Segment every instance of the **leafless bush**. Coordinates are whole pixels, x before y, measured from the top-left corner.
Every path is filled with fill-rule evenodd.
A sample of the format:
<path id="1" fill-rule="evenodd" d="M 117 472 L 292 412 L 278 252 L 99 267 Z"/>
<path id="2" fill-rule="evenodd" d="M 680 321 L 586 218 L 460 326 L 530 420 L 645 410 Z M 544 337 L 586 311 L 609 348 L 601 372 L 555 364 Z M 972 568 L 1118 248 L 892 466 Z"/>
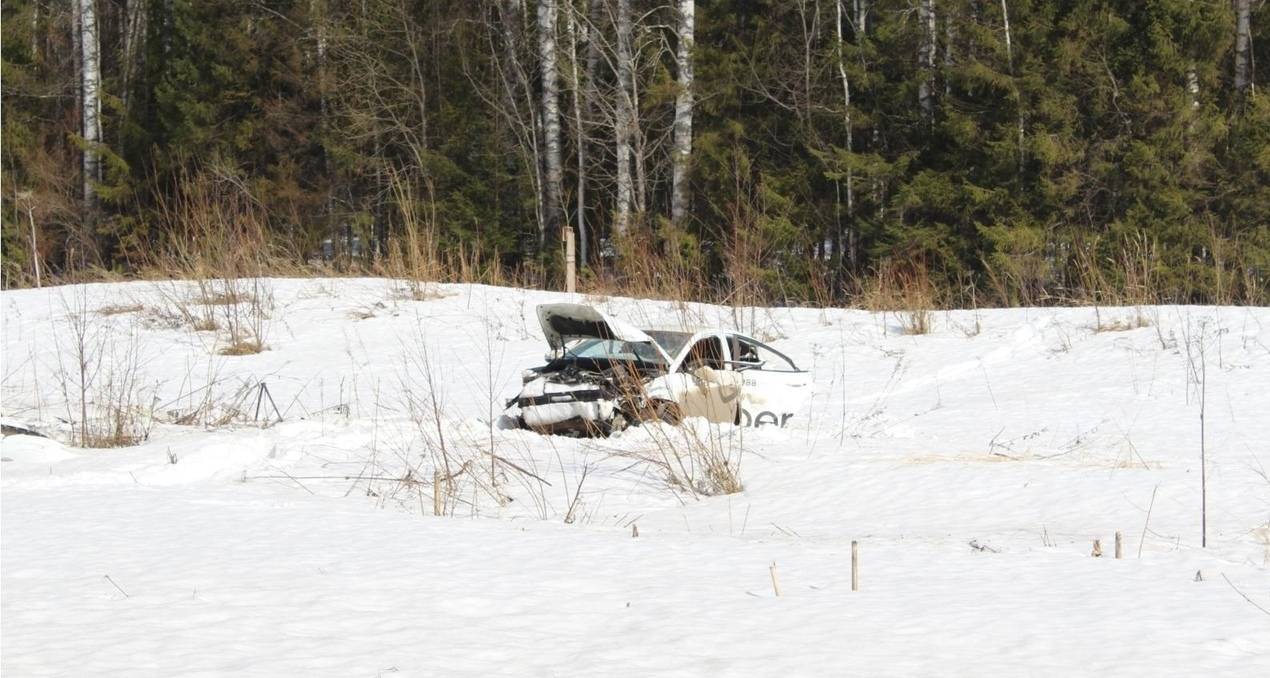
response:
<path id="1" fill-rule="evenodd" d="M 673 490 L 685 492 L 694 497 L 739 493 L 744 489 L 740 476 L 744 454 L 743 429 L 723 430 L 722 425 L 711 423 L 702 419 L 692 418 L 675 425 L 655 423 L 646 427 L 653 445 L 639 454 L 640 458 L 656 467 L 663 475 L 667 483 Z"/>
<path id="2" fill-rule="evenodd" d="M 112 323 L 98 320 L 89 309 L 86 292 L 82 288 L 72 293 L 72 298 L 62 297 L 65 333 L 53 330 L 58 356 L 57 375 L 66 409 L 66 419 L 71 425 L 71 443 L 82 447 L 103 448 L 134 445 L 147 439 L 154 425 L 153 398 L 155 387 L 144 381 L 142 352 L 136 326 L 129 327 L 126 337 L 120 337 Z M 68 343 L 63 345 L 63 336 Z"/>
<path id="3" fill-rule="evenodd" d="M 272 285 L 266 279 L 254 278 L 248 281 L 237 279 L 225 279 L 225 300 L 221 304 L 224 326 L 228 334 L 228 344 L 219 353 L 233 356 L 255 354 L 265 350 L 265 336 L 273 305 Z"/>

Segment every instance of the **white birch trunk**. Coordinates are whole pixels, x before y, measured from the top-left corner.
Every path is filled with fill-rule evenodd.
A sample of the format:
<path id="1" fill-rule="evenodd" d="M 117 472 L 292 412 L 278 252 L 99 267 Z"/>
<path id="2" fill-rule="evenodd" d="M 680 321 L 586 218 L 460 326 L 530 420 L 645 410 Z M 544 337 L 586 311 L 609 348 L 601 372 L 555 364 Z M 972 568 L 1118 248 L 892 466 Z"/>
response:
<path id="1" fill-rule="evenodd" d="M 676 98 L 674 128 L 674 145 L 671 220 L 676 225 L 683 223 L 688 209 L 688 170 L 692 149 L 693 133 L 692 129 L 694 100 L 693 91 L 693 66 L 692 51 L 694 40 L 695 0 L 679 0 L 679 16 L 677 60 L 679 90 Z"/>
<path id="2" fill-rule="evenodd" d="M 632 196 L 631 155 L 631 129 L 633 121 L 633 103 L 632 99 L 633 77 L 633 57 L 631 51 L 631 35 L 632 29 L 630 0 L 617 0 L 616 40 L 617 46 L 617 96 L 615 116 L 615 137 L 617 170 L 616 175 L 616 197 L 614 230 L 616 235 L 624 237 L 629 231 Z"/>
<path id="3" fill-rule="evenodd" d="M 584 267 L 587 260 L 588 238 L 586 228 L 586 142 L 582 100 L 590 94 L 590 83 L 584 85 L 579 79 L 578 52 L 579 33 L 586 39 L 588 29 L 585 23 L 578 27 L 574 17 L 575 9 L 571 3 L 566 11 L 566 25 L 569 38 L 569 51 L 574 92 L 573 99 L 573 107 L 575 134 L 575 150 L 577 167 L 576 188 L 576 224 L 578 248 L 578 259 Z"/>
<path id="4" fill-rule="evenodd" d="M 83 156 L 83 198 L 86 209 L 95 206 L 96 198 L 92 183 L 101 181 L 101 170 L 97 147 L 101 141 L 100 102 L 99 86 L 100 80 L 95 0 L 79 0 L 80 22 L 82 132 L 85 145 Z"/>
<path id="5" fill-rule="evenodd" d="M 918 98 L 923 120 L 928 124 L 933 122 L 934 107 L 933 98 L 934 63 L 935 65 L 937 20 L 935 4 L 935 0 L 921 0 L 919 7 L 919 22 L 923 33 L 919 50 L 919 65 L 922 70 L 922 75 L 919 85 Z"/>
<path id="6" fill-rule="evenodd" d="M 562 219 L 562 184 L 563 180 L 558 79 L 555 38 L 557 14 L 556 0 L 538 0 L 538 37 L 541 83 L 541 113 L 544 139 L 545 185 L 544 226 L 548 240 L 560 237 L 559 229 Z"/>
<path id="7" fill-rule="evenodd" d="M 1001 0 L 1001 6 L 1003 18 L 1004 37 L 1007 54 L 1007 64 L 1011 78 L 1016 100 L 1017 112 L 1016 124 L 1017 128 L 1018 170 L 1022 174 L 1024 162 L 1024 151 L 1025 127 L 1022 106 L 1021 94 L 1018 89 L 1017 83 L 1013 82 L 1014 75 L 1011 28 L 1010 27 L 1007 0 Z"/>
<path id="8" fill-rule="evenodd" d="M 853 153 L 853 133 L 851 111 L 851 95 L 849 78 L 845 66 L 843 51 L 844 33 L 843 28 L 844 0 L 837 0 L 836 5 L 837 15 L 836 26 L 838 69 L 842 85 L 844 101 L 844 123 L 848 153 Z M 844 228 L 840 227 L 840 234 L 837 240 L 841 260 L 843 264 L 850 262 L 853 266 L 855 262 L 855 240 L 853 224 L 854 206 L 854 192 L 853 169 L 848 165 L 846 179 L 846 211 L 848 223 Z M 863 21 L 858 21 L 856 30 L 859 31 Z"/>
<path id="9" fill-rule="evenodd" d="M 634 76 L 634 70 L 632 66 L 632 85 L 630 95 L 630 99 L 632 103 L 631 110 L 630 137 L 632 145 L 632 156 L 634 163 L 634 212 L 638 215 L 644 215 L 647 210 L 647 181 L 646 164 L 648 157 L 648 138 L 643 134 L 640 116 L 639 92 L 637 81 Z"/>
<path id="10" fill-rule="evenodd" d="M 1236 16 L 1236 29 L 1234 79 L 1234 85 L 1237 92 L 1243 92 L 1252 88 L 1251 39 L 1250 16 L 1251 0 L 1234 0 L 1234 8 Z"/>
<path id="11" fill-rule="evenodd" d="M 951 95 L 951 78 L 949 78 L 949 74 L 954 63 L 954 52 L 955 28 L 951 11 L 945 11 L 945 37 L 943 67 L 944 93 L 946 97 Z"/>

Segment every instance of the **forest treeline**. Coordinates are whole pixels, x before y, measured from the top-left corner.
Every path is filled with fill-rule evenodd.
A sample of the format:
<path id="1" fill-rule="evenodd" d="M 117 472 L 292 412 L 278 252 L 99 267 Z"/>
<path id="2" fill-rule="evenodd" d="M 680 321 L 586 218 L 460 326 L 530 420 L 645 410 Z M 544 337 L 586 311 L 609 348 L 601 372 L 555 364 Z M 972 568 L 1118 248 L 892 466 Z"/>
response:
<path id="1" fill-rule="evenodd" d="M 566 233 L 573 233 L 583 287 L 772 303 L 841 303 L 871 290 L 920 286 L 941 303 L 1016 304 L 1135 301 L 1267 303 L 1270 280 L 1270 111 L 1263 65 L 1270 65 L 1270 10 L 1264 0 L 5 0 L 3 6 L 3 286 L 86 275 L 179 273 L 200 266 L 206 274 L 325 270 L 560 285 Z"/>

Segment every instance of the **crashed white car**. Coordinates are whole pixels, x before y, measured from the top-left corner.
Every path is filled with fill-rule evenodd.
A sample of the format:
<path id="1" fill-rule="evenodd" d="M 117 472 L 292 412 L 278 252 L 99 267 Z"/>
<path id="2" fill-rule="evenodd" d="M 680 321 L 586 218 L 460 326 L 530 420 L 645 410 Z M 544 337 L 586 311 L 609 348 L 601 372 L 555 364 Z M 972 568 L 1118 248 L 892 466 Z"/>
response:
<path id="1" fill-rule="evenodd" d="M 785 355 L 748 336 L 725 330 L 688 331 L 640 329 L 583 304 L 540 305 L 536 311 L 551 351 L 547 364 L 524 371 L 522 392 L 508 404 L 518 425 L 543 433 L 578 435 L 606 435 L 632 424 L 655 420 L 676 424 L 686 417 L 703 417 L 711 421 L 755 427 L 788 425 L 802 410 L 810 389 L 809 375 Z"/>

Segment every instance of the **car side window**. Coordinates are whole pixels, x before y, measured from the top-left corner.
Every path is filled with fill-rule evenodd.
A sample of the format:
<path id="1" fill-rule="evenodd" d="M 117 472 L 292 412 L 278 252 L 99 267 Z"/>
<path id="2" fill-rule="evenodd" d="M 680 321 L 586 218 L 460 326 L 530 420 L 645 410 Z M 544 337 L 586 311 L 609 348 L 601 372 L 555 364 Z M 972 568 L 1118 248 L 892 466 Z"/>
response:
<path id="1" fill-rule="evenodd" d="M 732 356 L 732 360 L 737 370 L 756 369 L 774 371 L 799 371 L 790 359 L 773 349 L 757 342 L 732 335 L 729 340 Z"/>
<path id="2" fill-rule="evenodd" d="M 721 341 L 716 337 L 706 337 L 693 344 L 686 355 L 681 365 L 680 372 L 691 372 L 703 366 L 713 369 L 725 369 Z"/>

